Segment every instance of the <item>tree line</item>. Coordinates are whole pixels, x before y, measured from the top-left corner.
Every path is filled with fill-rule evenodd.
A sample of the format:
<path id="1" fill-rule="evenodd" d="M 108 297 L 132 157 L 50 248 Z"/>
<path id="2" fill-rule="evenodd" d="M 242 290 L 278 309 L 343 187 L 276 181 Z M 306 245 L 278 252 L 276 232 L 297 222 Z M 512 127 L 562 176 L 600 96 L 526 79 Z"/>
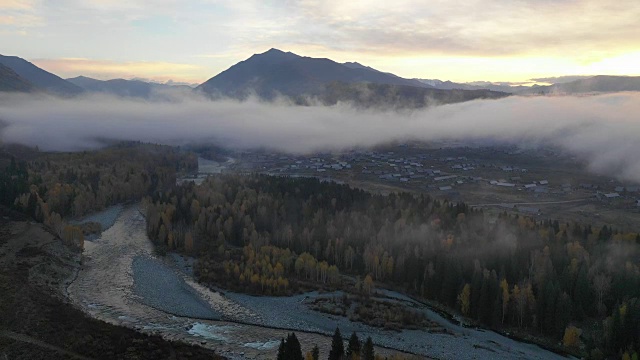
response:
<path id="1" fill-rule="evenodd" d="M 339 328 L 336 329 L 332 337 L 331 347 L 327 359 L 330 360 L 369 360 L 382 359 L 382 357 L 376 356 L 374 346 L 370 336 L 362 343 L 354 331 L 350 337 L 345 351 L 344 342 Z M 282 339 L 279 346 L 277 356 L 277 360 L 320 360 L 320 352 L 317 344 L 303 356 L 300 343 L 294 333 L 289 333 L 286 339 Z M 402 356 L 396 356 L 392 359 L 402 359 Z"/>

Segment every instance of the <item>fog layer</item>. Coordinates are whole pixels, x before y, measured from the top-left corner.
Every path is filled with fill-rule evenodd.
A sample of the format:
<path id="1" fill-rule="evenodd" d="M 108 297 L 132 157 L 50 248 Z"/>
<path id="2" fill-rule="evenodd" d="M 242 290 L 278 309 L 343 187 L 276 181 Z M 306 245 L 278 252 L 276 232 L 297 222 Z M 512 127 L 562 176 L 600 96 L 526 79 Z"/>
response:
<path id="1" fill-rule="evenodd" d="M 588 162 L 590 169 L 626 180 L 640 181 L 640 93 L 621 93 L 612 95 L 577 97 L 511 97 L 499 100 L 476 101 L 434 107 L 410 112 L 358 110 L 345 103 L 330 107 L 320 106 L 295 106 L 285 103 L 239 102 L 231 100 L 211 101 L 195 97 L 188 97 L 159 102 L 148 102 L 100 96 L 69 99 L 23 95 L 0 95 L 0 118 L 5 124 L 1 134 L 2 141 L 38 146 L 43 150 L 79 150 L 101 146 L 104 139 L 131 140 L 172 144 L 213 141 L 220 145 L 241 149 L 264 148 L 296 153 L 343 149 L 358 146 L 370 146 L 394 140 L 493 140 L 521 145 L 549 145 L 564 149 Z"/>

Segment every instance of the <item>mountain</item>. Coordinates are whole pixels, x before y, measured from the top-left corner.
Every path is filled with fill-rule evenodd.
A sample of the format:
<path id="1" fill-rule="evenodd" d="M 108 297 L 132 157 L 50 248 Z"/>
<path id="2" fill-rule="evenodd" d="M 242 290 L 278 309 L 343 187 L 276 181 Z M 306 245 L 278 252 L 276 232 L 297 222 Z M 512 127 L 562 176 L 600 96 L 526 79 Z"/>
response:
<path id="1" fill-rule="evenodd" d="M 182 85 L 172 85 L 156 83 L 152 83 L 139 80 L 135 80 L 115 79 L 103 81 L 83 76 L 67 79 L 67 81 L 80 87 L 89 92 L 105 93 L 123 97 L 135 97 L 149 99 L 152 95 L 156 95 L 158 91 L 167 90 L 179 90 L 177 89 L 191 90 L 190 87 Z"/>
<path id="2" fill-rule="evenodd" d="M 240 62 L 200 85 L 196 89 L 210 95 L 221 95 L 244 98 L 253 92 L 261 97 L 269 99 L 279 94 L 294 96 L 302 94 L 315 95 L 321 94 L 325 89 L 326 84 L 336 81 L 347 83 L 372 83 L 421 87 L 429 87 L 416 80 L 406 79 L 354 63 L 341 64 L 326 58 L 317 58 L 305 57 L 275 49 L 271 49 L 265 53 L 252 55 L 249 59 Z"/>
<path id="3" fill-rule="evenodd" d="M 0 64 L 0 92 L 29 92 L 34 90 L 34 86 L 29 82 L 25 79 L 21 77 L 17 74 L 10 68 Z"/>
<path id="4" fill-rule="evenodd" d="M 36 87 L 42 90 L 53 94 L 65 96 L 70 96 L 79 94 L 83 92 L 82 88 L 68 82 L 53 74 L 46 71 L 23 59 L 18 57 L 0 55 L 0 64 L 1 64 L 13 70 L 18 75 L 32 84 Z"/>
<path id="5" fill-rule="evenodd" d="M 610 92 L 633 91 L 640 91 L 640 76 L 619 76 L 600 75 L 564 83 L 560 83 L 547 86 L 535 86 L 523 93 L 534 94 L 564 94 L 568 95 L 572 94 Z"/>
<path id="6" fill-rule="evenodd" d="M 507 93 L 488 90 L 466 90 L 458 89 L 450 90 L 418 87 L 402 85 L 368 83 L 360 84 L 349 84 L 341 82 L 333 82 L 326 85 L 326 91 L 319 97 L 325 105 L 333 105 L 339 102 L 349 102 L 357 106 L 369 108 L 371 107 L 412 109 L 425 107 L 433 105 L 439 105 L 462 102 L 477 99 L 494 99 L 501 98 L 511 95 Z"/>

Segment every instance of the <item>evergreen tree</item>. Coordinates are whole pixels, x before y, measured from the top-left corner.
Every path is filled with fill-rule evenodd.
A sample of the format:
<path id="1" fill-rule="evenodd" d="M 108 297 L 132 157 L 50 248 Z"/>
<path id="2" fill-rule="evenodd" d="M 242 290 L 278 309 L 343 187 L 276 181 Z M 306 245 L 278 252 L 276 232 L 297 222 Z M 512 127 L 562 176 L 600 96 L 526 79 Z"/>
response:
<path id="1" fill-rule="evenodd" d="M 319 360 L 319 348 L 317 344 L 314 346 L 312 350 L 312 356 L 313 360 Z"/>
<path id="2" fill-rule="evenodd" d="M 347 360 L 351 359 L 354 354 L 356 355 L 360 355 L 360 350 L 361 346 L 360 341 L 356 333 L 354 332 L 353 332 L 349 340 L 347 348 L 346 353 Z"/>
<path id="3" fill-rule="evenodd" d="M 362 349 L 362 360 L 374 360 L 375 356 L 374 348 L 373 343 L 371 337 L 368 337 Z"/>
<path id="4" fill-rule="evenodd" d="M 342 360 L 344 357 L 344 349 L 343 340 L 339 328 L 337 327 L 334 333 L 332 340 L 332 344 L 330 352 L 327 360 Z"/>
<path id="5" fill-rule="evenodd" d="M 290 334 L 288 334 L 287 339 L 282 339 L 279 347 L 277 356 L 277 360 L 303 360 L 303 357 L 300 344 L 294 332 Z"/>
<path id="6" fill-rule="evenodd" d="M 285 345 L 285 360 L 303 360 L 303 354 L 302 356 L 301 346 L 294 332 L 292 332 L 287 338 Z"/>
<path id="7" fill-rule="evenodd" d="M 282 338 L 278 349 L 277 358 L 277 360 L 285 360 L 285 340 L 283 339 Z"/>

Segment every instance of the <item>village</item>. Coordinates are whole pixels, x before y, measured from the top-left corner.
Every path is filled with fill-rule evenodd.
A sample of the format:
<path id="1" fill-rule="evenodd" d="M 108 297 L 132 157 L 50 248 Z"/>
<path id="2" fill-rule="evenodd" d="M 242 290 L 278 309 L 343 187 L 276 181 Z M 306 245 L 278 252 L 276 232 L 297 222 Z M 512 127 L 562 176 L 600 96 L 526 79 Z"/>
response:
<path id="1" fill-rule="evenodd" d="M 587 172 L 579 162 L 557 151 L 547 149 L 521 150 L 512 146 L 438 147 L 421 144 L 400 144 L 377 149 L 354 150 L 337 153 L 319 153 L 303 156 L 260 151 L 246 151 L 235 154 L 236 162 L 230 170 L 244 172 L 256 172 L 273 175 L 315 177 L 323 181 L 332 181 L 349 184 L 383 192 L 403 190 L 418 193 L 425 193 L 435 198 L 466 202 L 472 206 L 502 211 L 507 211 L 545 218 L 560 210 L 566 212 L 569 207 L 588 219 L 586 207 L 600 209 L 591 217 L 608 216 L 618 218 L 621 213 L 632 216 L 630 224 L 640 217 L 640 185 L 620 182 L 613 177 L 598 175 Z"/>

